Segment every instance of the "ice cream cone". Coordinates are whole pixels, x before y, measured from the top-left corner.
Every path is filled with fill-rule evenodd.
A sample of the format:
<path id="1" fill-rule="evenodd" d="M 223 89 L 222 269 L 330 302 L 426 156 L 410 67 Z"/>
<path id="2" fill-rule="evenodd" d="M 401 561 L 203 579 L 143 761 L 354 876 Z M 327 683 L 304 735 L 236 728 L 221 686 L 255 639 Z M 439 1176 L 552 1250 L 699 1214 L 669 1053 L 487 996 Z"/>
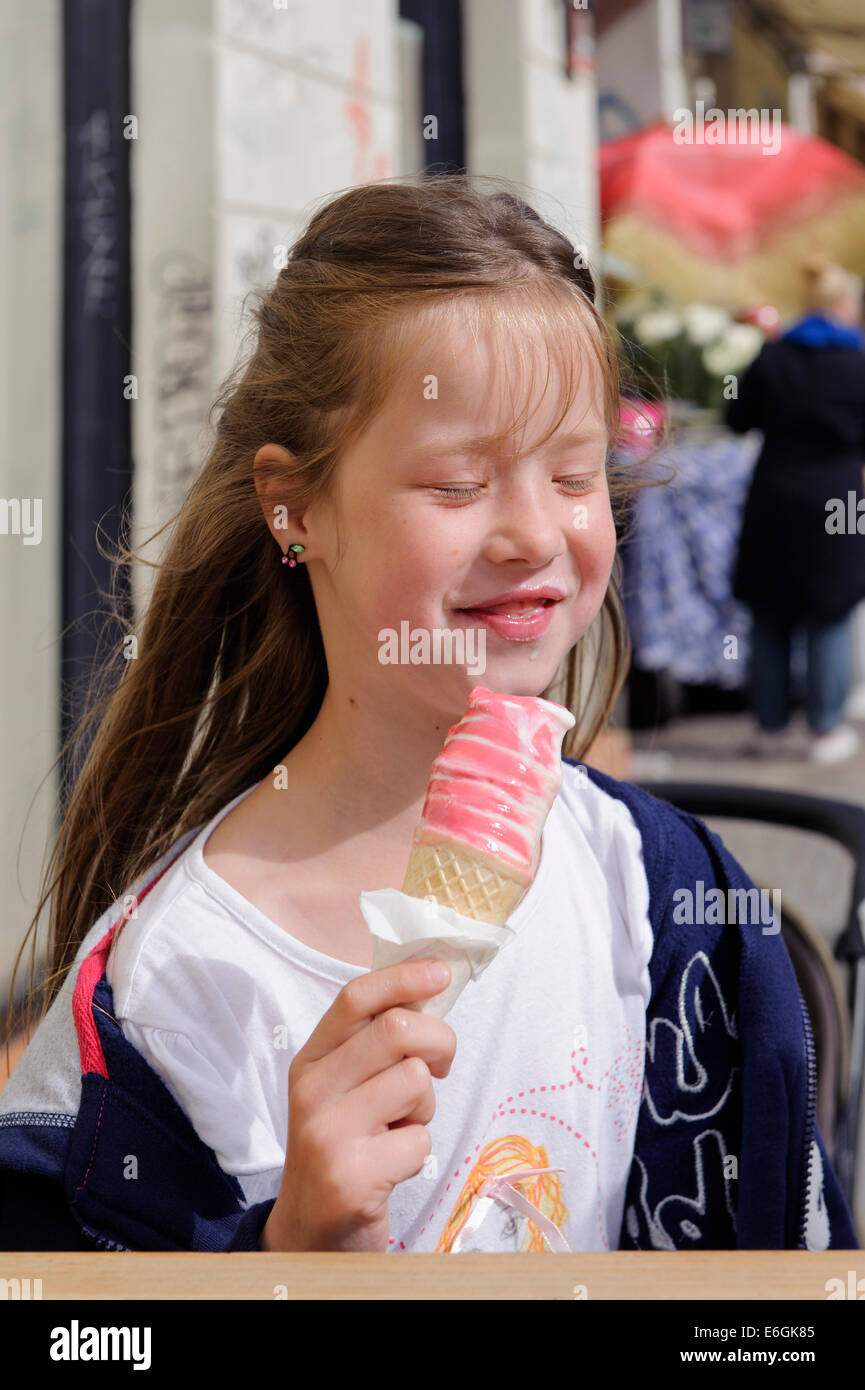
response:
<path id="1" fill-rule="evenodd" d="M 542 829 L 561 782 L 560 741 L 575 717 L 561 706 L 540 698 L 501 695 L 479 686 L 472 690 L 464 717 L 449 732 L 440 756 L 434 762 L 421 822 L 415 832 L 402 892 L 414 898 L 432 898 L 467 918 L 503 926 L 533 880 L 539 862 Z"/>
<path id="2" fill-rule="evenodd" d="M 530 878 L 507 874 L 491 858 L 456 843 L 440 842 L 427 845 L 416 845 L 411 852 L 402 891 L 409 896 L 426 899 L 430 898 L 466 917 L 496 925 L 504 925 L 529 885 Z"/>

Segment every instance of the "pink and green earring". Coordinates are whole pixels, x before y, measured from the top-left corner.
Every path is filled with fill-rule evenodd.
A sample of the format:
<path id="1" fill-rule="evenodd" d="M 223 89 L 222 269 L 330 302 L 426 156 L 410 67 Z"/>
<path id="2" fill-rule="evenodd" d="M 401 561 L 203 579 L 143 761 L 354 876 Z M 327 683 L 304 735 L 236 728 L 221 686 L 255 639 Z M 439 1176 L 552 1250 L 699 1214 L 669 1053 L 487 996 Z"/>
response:
<path id="1" fill-rule="evenodd" d="M 288 553 L 282 556 L 282 563 L 287 564 L 291 567 L 296 567 L 298 562 L 294 555 L 302 553 L 306 548 L 300 544 L 291 544 L 288 549 Z"/>

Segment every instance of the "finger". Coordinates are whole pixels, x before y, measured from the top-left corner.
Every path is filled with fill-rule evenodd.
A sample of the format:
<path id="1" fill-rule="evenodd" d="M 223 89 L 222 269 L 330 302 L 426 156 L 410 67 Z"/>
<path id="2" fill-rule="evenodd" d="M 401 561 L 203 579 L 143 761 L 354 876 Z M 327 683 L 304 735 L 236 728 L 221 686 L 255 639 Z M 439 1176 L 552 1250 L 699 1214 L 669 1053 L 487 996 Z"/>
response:
<path id="1" fill-rule="evenodd" d="M 395 1006 L 431 997 L 443 990 L 447 985 L 433 980 L 429 975 L 430 959 L 403 962 L 358 976 L 343 987 L 330 1009 L 326 1012 L 297 1056 L 306 1065 L 333 1052 L 377 1015 Z"/>
<path id="2" fill-rule="evenodd" d="M 370 1171 L 384 1176 L 391 1189 L 399 1183 L 416 1176 L 421 1172 L 432 1149 L 432 1141 L 428 1130 L 422 1125 L 412 1124 L 402 1128 L 391 1129 L 385 1134 L 370 1138 L 365 1145 L 365 1160 L 369 1165 Z"/>
<path id="3" fill-rule="evenodd" d="M 455 1054 L 457 1034 L 444 1020 L 414 1012 L 407 1007 L 397 1006 L 368 1020 L 365 1026 L 334 1051 L 316 1062 L 299 1067 L 294 1062 L 289 1084 L 291 1103 L 296 1112 L 312 1113 L 331 1101 L 351 1092 L 407 1057 L 419 1057 L 432 1075 L 442 1079 L 448 1074 Z"/>
<path id="4" fill-rule="evenodd" d="M 331 1123 L 336 1123 L 342 1133 L 370 1137 L 386 1132 L 392 1122 L 408 1117 L 418 1108 L 429 1109 L 431 1084 L 429 1070 L 420 1058 L 409 1057 L 402 1060 L 341 1097 L 327 1112 Z M 434 1114 L 434 1094 L 431 1100 Z"/>
<path id="5" fill-rule="evenodd" d="M 409 1056 L 419 1056 L 433 1074 L 443 1078 L 449 1071 L 456 1048 L 456 1036 L 452 1028 L 442 1020 L 398 1006 L 365 1019 L 342 1045 L 313 1062 L 309 1060 L 313 1048 L 320 1045 L 319 1037 L 327 1031 L 320 1027 L 293 1061 L 289 1073 L 290 1105 L 294 1115 L 312 1115 L 337 1098 L 348 1094 Z M 411 992 L 405 981 L 414 977 L 416 987 L 425 993 L 432 986 L 424 980 L 425 962 L 407 962 L 374 974 L 390 976 L 389 992 Z M 397 1112 L 391 1112 L 386 1119 L 401 1118 Z"/>

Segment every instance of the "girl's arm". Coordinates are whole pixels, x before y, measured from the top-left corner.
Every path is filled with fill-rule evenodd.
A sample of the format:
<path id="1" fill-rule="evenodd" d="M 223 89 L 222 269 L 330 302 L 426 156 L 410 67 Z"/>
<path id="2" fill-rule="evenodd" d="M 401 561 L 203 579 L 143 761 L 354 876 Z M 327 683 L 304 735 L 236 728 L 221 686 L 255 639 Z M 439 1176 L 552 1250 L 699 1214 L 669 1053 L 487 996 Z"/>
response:
<path id="1" fill-rule="evenodd" d="M 106 1249 L 105 1244 L 85 1235 L 71 1211 L 61 1185 L 48 1177 L 36 1174 L 8 1170 L 0 1174 L 0 1251 L 57 1251 L 96 1252 Z M 226 1252 L 261 1250 L 261 1235 L 276 1198 L 252 1205 L 241 1215 L 231 1238 L 225 1244 L 214 1247 Z M 131 1245 L 123 1249 L 137 1248 Z"/>
<path id="2" fill-rule="evenodd" d="M 62 1189 L 59 1184 L 44 1176 L 14 1171 L 0 1172 L 0 1251 L 96 1251 L 98 1246 L 83 1235 L 68 1206 Z"/>
<path id="3" fill-rule="evenodd" d="M 255 1250 L 275 1199 L 247 1205 L 239 1181 L 220 1168 L 216 1155 L 196 1130 L 162 1078 L 126 1037 L 115 1015 L 112 992 L 104 976 L 84 998 L 76 1015 L 73 1006 L 75 981 L 67 980 L 30 1040 L 0 1096 L 0 1250 L 104 1250 Z M 99 939 L 104 923 L 98 923 L 81 947 L 82 957 Z"/>

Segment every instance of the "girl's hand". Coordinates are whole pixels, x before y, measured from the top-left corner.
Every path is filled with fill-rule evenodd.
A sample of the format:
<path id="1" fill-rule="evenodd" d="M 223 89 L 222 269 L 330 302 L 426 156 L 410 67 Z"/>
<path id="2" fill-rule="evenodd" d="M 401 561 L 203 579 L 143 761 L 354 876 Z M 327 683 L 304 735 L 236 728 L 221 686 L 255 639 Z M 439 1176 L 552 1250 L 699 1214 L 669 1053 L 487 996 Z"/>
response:
<path id="1" fill-rule="evenodd" d="M 430 960 L 404 962 L 360 975 L 345 985 L 289 1068 L 289 1133 L 281 1189 L 261 1236 L 260 1249 L 271 1251 L 340 1251 L 387 1252 L 389 1235 L 388 1197 L 396 1184 L 418 1174 L 431 1150 L 431 1140 L 426 1128 L 437 1108 L 430 1075 L 447 1076 L 455 1054 L 456 1034 L 444 1020 L 398 1006 L 441 993 L 449 981 L 436 982 L 429 975 Z"/>

